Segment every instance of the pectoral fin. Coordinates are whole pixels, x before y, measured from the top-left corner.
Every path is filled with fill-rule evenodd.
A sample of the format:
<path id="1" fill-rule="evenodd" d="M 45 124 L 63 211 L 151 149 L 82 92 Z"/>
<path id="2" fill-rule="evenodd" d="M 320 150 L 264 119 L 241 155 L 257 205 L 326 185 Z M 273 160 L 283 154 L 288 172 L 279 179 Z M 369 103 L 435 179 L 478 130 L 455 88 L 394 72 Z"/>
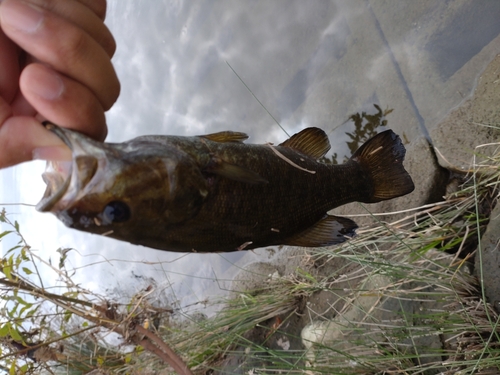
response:
<path id="1" fill-rule="evenodd" d="M 328 215 L 311 227 L 285 241 L 286 245 L 306 247 L 318 247 L 329 246 L 341 243 L 354 236 L 355 235 L 355 231 L 358 227 L 356 223 L 349 219 L 332 215 Z"/>
<path id="2" fill-rule="evenodd" d="M 233 180 L 246 183 L 255 184 L 268 183 L 268 181 L 260 176 L 260 175 L 252 171 L 242 167 L 226 162 L 222 159 L 214 158 L 210 164 L 205 170 L 210 173 L 211 173 Z"/>
<path id="3" fill-rule="evenodd" d="M 240 132 L 228 131 L 223 131 L 221 132 L 213 133 L 205 135 L 199 137 L 204 138 L 215 142 L 226 143 L 228 142 L 233 143 L 241 143 L 245 140 L 248 139 L 248 135 L 244 133 Z"/>

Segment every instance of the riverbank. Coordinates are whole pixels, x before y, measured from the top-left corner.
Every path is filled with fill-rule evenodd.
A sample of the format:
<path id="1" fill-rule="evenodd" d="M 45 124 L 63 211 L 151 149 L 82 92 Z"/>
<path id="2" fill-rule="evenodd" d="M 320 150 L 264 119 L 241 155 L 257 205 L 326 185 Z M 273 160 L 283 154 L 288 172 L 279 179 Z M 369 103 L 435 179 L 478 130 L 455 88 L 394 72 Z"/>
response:
<path id="1" fill-rule="evenodd" d="M 236 277 L 227 307 L 212 319 L 197 322 L 178 344 L 179 353 L 196 353 L 202 348 L 203 354 L 185 356 L 197 373 L 231 374 L 288 373 L 378 373 L 385 371 L 433 374 L 478 373 L 497 373 L 500 353 L 500 331 L 498 327 L 500 264 L 498 249 L 500 206 L 496 205 L 499 195 L 500 137 L 500 108 L 500 56 L 496 56 L 480 77 L 474 95 L 455 109 L 430 132 L 432 145 L 423 137 L 409 144 L 405 166 L 414 179 L 417 190 L 409 196 L 373 205 L 350 204 L 334 210 L 335 214 L 351 217 L 363 226 L 355 239 L 335 248 L 309 250 L 293 248 L 283 248 L 274 261 L 251 264 Z"/>

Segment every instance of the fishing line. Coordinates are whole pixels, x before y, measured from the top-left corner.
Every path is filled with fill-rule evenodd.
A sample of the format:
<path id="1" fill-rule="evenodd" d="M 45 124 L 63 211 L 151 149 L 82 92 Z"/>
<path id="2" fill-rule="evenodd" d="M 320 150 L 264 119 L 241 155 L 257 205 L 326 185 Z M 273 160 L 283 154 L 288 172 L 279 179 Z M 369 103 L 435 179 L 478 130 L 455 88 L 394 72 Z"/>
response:
<path id="1" fill-rule="evenodd" d="M 272 145 L 268 143 L 267 144 L 276 155 L 294 167 L 298 169 L 315 175 L 316 171 L 309 170 L 302 167 L 298 165 L 286 157 L 282 154 Z"/>
<path id="2" fill-rule="evenodd" d="M 0 203 L 0 206 L 14 206 L 18 205 L 32 207 L 36 207 L 36 204 L 20 203 Z"/>
<path id="3" fill-rule="evenodd" d="M 289 138 L 290 136 L 289 134 L 276 119 L 267 109 L 256 96 L 232 67 L 226 59 L 225 61 L 226 63 L 229 67 L 251 94 L 254 98 L 262 107 L 276 123 L 284 132 Z"/>

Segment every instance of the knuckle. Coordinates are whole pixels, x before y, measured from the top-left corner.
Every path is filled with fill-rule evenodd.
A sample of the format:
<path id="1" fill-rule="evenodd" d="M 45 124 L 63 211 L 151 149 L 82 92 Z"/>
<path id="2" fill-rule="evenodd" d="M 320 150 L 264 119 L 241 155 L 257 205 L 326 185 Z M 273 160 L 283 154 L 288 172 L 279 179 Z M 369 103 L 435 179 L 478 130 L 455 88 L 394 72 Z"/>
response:
<path id="1" fill-rule="evenodd" d="M 79 29 L 68 29 L 65 36 L 60 39 L 61 43 L 57 51 L 58 58 L 68 66 L 72 66 L 89 54 L 89 47 L 88 36 Z"/>
<path id="2" fill-rule="evenodd" d="M 103 48 L 105 50 L 109 57 L 113 56 L 116 50 L 116 42 L 113 36 L 109 30 L 108 31 L 107 27 L 105 32 L 101 34 L 102 36 L 98 42 Z"/>
<path id="3" fill-rule="evenodd" d="M 109 110 L 116 101 L 119 95 L 120 91 L 120 84 L 115 74 L 112 79 L 112 82 L 106 88 L 108 92 L 107 93 L 105 101 L 103 103 L 103 108 L 105 111 Z"/>
<path id="4" fill-rule="evenodd" d="M 77 0 L 84 5 L 97 15 L 100 19 L 104 20 L 105 18 L 107 6 L 106 0 Z"/>

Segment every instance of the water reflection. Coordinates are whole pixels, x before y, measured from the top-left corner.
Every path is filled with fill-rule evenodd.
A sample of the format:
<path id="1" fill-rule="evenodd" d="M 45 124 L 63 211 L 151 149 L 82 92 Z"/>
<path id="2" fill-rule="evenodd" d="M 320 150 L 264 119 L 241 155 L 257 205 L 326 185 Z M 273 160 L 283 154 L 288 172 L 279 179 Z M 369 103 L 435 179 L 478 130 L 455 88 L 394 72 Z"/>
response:
<path id="1" fill-rule="evenodd" d="M 369 114 L 365 111 L 351 115 L 349 118 L 354 124 L 354 130 L 351 132 L 345 132 L 351 140 L 347 144 L 352 154 L 366 141 L 378 133 L 376 129 L 380 126 L 386 126 L 387 122 L 386 115 L 390 114 L 394 109 L 390 109 L 382 110 L 380 106 L 374 103 L 374 107 L 377 109 L 377 113 L 373 114 Z"/>
<path id="2" fill-rule="evenodd" d="M 394 110 L 389 108 L 382 110 L 378 104 L 373 104 L 377 112 L 372 114 L 365 111 L 352 114 L 346 124 L 346 128 L 354 129 L 345 133 L 350 139 L 346 144 L 350 152 L 350 154 L 343 156 L 343 160 L 340 161 L 341 164 L 347 161 L 352 154 L 363 144 L 372 137 L 383 130 L 377 128 L 387 126 L 388 122 L 386 116 Z M 334 164 L 339 164 L 338 158 L 339 156 L 337 152 L 333 152 L 333 156 L 321 158 L 322 162 Z"/>

